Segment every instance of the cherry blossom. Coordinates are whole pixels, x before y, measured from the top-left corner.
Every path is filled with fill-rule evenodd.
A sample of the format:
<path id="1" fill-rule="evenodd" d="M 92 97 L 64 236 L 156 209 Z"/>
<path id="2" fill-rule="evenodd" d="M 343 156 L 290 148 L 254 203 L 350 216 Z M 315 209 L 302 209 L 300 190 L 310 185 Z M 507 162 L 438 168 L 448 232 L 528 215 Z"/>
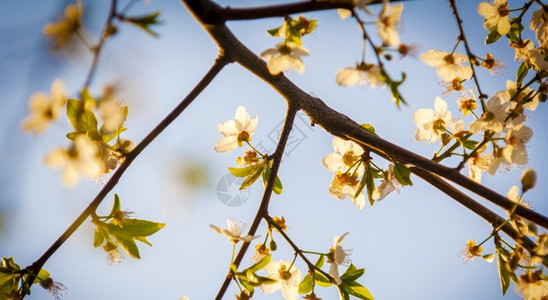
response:
<path id="1" fill-rule="evenodd" d="M 30 113 L 22 122 L 22 130 L 35 133 L 41 133 L 48 127 L 49 123 L 57 119 L 64 109 L 66 101 L 66 94 L 62 80 L 58 79 L 52 83 L 49 97 L 43 92 L 34 93 L 29 99 L 28 105 Z"/>
<path id="2" fill-rule="evenodd" d="M 376 24 L 378 28 L 378 33 L 379 37 L 383 40 L 383 44 L 387 46 L 394 46 L 399 44 L 399 38 L 397 28 L 396 28 L 400 20 L 403 10 L 403 4 L 399 3 L 391 6 L 388 1 L 384 1 L 382 9 L 377 19 Z"/>
<path id="3" fill-rule="evenodd" d="M 214 231 L 219 233 L 223 235 L 228 238 L 231 243 L 235 244 L 241 241 L 247 243 L 261 236 L 253 236 L 249 235 L 245 236 L 241 236 L 245 228 L 246 224 L 236 220 L 231 219 L 227 219 L 227 225 L 228 229 L 223 229 L 216 226 L 210 224 L 210 226 Z"/>
<path id="4" fill-rule="evenodd" d="M 336 236 L 333 241 L 333 247 L 331 247 L 328 256 L 327 254 L 328 262 L 332 265 L 330 266 L 329 275 L 334 279 L 336 284 L 339 285 L 343 282 L 340 278 L 338 267 L 341 265 L 347 265 L 351 262 L 349 257 L 352 250 L 347 249 L 343 249 L 341 245 L 346 235 L 348 235 L 348 232 L 340 236 Z"/>
<path id="5" fill-rule="evenodd" d="M 436 97 L 435 102 L 435 110 L 422 108 L 416 111 L 413 116 L 413 119 L 418 128 L 415 134 L 415 139 L 418 141 L 426 141 L 430 140 L 430 144 L 434 143 L 445 130 L 451 121 L 451 112 L 447 110 L 447 103 L 441 97 Z"/>
<path id="6" fill-rule="evenodd" d="M 242 147 L 244 142 L 251 141 L 251 137 L 256 131 L 258 120 L 257 116 L 255 116 L 251 119 L 244 106 L 239 106 L 236 111 L 234 120 L 230 120 L 218 125 L 217 130 L 224 136 L 218 140 L 214 147 L 215 151 L 220 152 L 225 152 L 230 151 L 238 147 Z"/>
<path id="7" fill-rule="evenodd" d="M 358 83 L 362 86 L 364 86 L 367 84 L 374 88 L 379 86 L 380 87 L 384 87 L 384 83 L 381 78 L 381 70 L 379 66 L 374 64 L 368 64 L 364 62 L 356 64 L 356 67 L 350 67 L 338 70 L 336 77 L 337 84 L 344 86 L 352 86 Z"/>
<path id="8" fill-rule="evenodd" d="M 305 68 L 304 62 L 303 62 L 301 57 L 309 55 L 308 50 L 304 47 L 297 44 L 293 42 L 281 42 L 276 45 L 276 48 L 270 48 L 262 52 L 260 56 L 267 60 L 267 67 L 271 75 L 276 75 L 284 71 L 295 69 L 299 71 L 299 73 L 303 73 Z"/>
<path id="9" fill-rule="evenodd" d="M 301 281 L 302 275 L 301 271 L 288 261 L 280 260 L 279 262 L 275 261 L 271 261 L 262 269 L 268 273 L 267 277 L 278 281 L 276 283 L 268 284 L 264 284 L 260 286 L 261 290 L 265 293 L 273 293 L 281 289 L 282 291 L 282 296 L 287 300 L 297 300 L 299 296 L 298 291 L 299 285 Z"/>
<path id="10" fill-rule="evenodd" d="M 508 18 L 509 14 L 508 3 L 504 0 L 494 0 L 495 3 L 481 2 L 478 7 L 478 13 L 485 18 L 484 23 L 484 27 L 488 30 L 492 30 L 496 28 L 498 34 L 503 35 L 507 34 L 510 30 L 510 23 Z"/>
<path id="11" fill-rule="evenodd" d="M 463 63 L 468 61 L 468 57 L 463 54 L 448 53 L 440 50 L 429 50 L 421 55 L 419 59 L 431 67 L 436 67 L 437 73 L 440 78 L 445 82 L 450 82 L 458 77 L 464 80 L 470 79 L 472 76 L 472 69 L 468 66 L 461 65 Z"/>
<path id="12" fill-rule="evenodd" d="M 384 199 L 387 195 L 394 191 L 399 192 L 399 188 L 401 185 L 397 180 L 394 174 L 394 165 L 390 163 L 388 170 L 384 174 L 384 178 L 379 186 L 374 189 L 372 196 L 376 201 L 380 201 Z"/>

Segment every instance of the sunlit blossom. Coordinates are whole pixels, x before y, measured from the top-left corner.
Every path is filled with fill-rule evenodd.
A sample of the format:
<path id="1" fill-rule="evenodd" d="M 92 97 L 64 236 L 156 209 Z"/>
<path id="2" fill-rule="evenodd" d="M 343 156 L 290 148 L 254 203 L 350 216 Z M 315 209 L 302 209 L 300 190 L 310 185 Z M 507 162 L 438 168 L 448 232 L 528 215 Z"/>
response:
<path id="1" fill-rule="evenodd" d="M 548 70 L 548 61 L 545 60 L 545 54 L 543 54 L 537 49 L 532 49 L 530 50 L 529 51 L 529 60 L 533 65 L 534 69 L 538 71 L 543 70 Z"/>
<path id="2" fill-rule="evenodd" d="M 379 186 L 377 186 L 373 192 L 372 196 L 376 201 L 380 201 L 384 199 L 387 195 L 394 191 L 399 193 L 399 189 L 401 185 L 397 180 L 394 174 L 394 165 L 390 164 L 386 172 L 384 172 L 384 178 Z"/>
<path id="3" fill-rule="evenodd" d="M 523 40 L 521 39 L 516 42 L 510 44 L 510 48 L 514 48 L 515 51 L 514 60 L 519 61 L 521 61 L 526 60 L 530 58 L 530 54 L 529 51 L 534 49 L 534 46 L 532 41 L 527 39 L 528 40 Z"/>
<path id="4" fill-rule="evenodd" d="M 333 247 L 330 248 L 330 252 L 327 256 L 328 263 L 332 264 L 330 265 L 329 275 L 334 279 L 336 284 L 339 285 L 342 283 L 339 273 L 338 269 L 340 265 L 348 265 L 350 262 L 350 255 L 352 251 L 349 249 L 343 249 L 341 245 L 346 235 L 348 235 L 348 232 L 340 236 L 336 236 L 333 241 Z"/>
<path id="5" fill-rule="evenodd" d="M 529 141 L 533 134 L 532 129 L 522 124 L 513 127 L 508 130 L 504 139 L 506 145 L 502 151 L 502 155 L 505 160 L 507 164 L 514 164 L 523 165 L 528 162 L 528 157 L 526 147 L 527 142 Z"/>
<path id="6" fill-rule="evenodd" d="M 283 298 L 287 300 L 297 300 L 299 296 L 298 291 L 302 276 L 302 272 L 288 261 L 282 260 L 280 261 L 271 261 L 262 269 L 268 273 L 267 277 L 277 281 L 276 283 L 268 284 L 264 284 L 260 286 L 261 290 L 265 293 L 273 293 L 281 289 Z"/>
<path id="7" fill-rule="evenodd" d="M 413 119 L 418 128 L 414 136 L 417 141 L 426 141 L 430 140 L 430 144 L 434 143 L 447 128 L 451 121 L 451 112 L 447 110 L 447 103 L 441 97 L 436 97 L 435 102 L 435 110 L 423 108 L 416 111 L 413 116 Z"/>
<path id="8" fill-rule="evenodd" d="M 343 139 L 339 137 L 334 137 L 332 143 L 333 148 L 335 152 L 325 155 L 322 160 L 322 164 L 325 168 L 331 172 L 341 171 L 345 171 L 352 167 L 354 167 L 364 152 L 363 148 L 356 143 L 352 141 Z"/>
<path id="9" fill-rule="evenodd" d="M 481 66 L 486 69 L 489 70 L 492 75 L 503 74 L 498 70 L 505 68 L 504 64 L 499 60 L 495 59 L 492 54 L 488 53 L 487 52 L 485 60 L 481 61 Z"/>
<path id="10" fill-rule="evenodd" d="M 271 75 L 276 75 L 284 71 L 289 71 L 295 69 L 300 73 L 304 73 L 305 66 L 302 57 L 309 55 L 308 49 L 293 42 L 284 41 L 277 44 L 275 48 L 270 48 L 262 52 L 260 56 L 267 60 L 267 67 Z"/>
<path id="11" fill-rule="evenodd" d="M 69 149 L 55 148 L 45 157 L 45 164 L 50 167 L 63 167 L 62 178 L 64 184 L 68 187 L 74 186 L 78 181 L 81 176 L 85 176 L 91 179 L 96 179 L 103 174 L 103 162 L 97 158 L 99 149 L 96 143 L 87 139 L 86 135 L 77 135 Z"/>
<path id="12" fill-rule="evenodd" d="M 64 109 L 66 101 L 66 94 L 62 80 L 58 79 L 52 83 L 49 97 L 43 92 L 38 92 L 31 95 L 28 102 L 29 114 L 23 121 L 21 125 L 24 131 L 35 133 L 41 133 L 48 127 L 49 123 L 57 119 Z"/>
<path id="13" fill-rule="evenodd" d="M 544 8 L 541 7 L 532 13 L 530 25 L 530 29 L 535 31 L 535 36 L 538 42 L 540 47 L 548 48 L 548 11 Z"/>
<path id="14" fill-rule="evenodd" d="M 473 133 L 478 133 L 484 130 L 488 130 L 495 133 L 500 132 L 503 128 L 506 118 L 509 114 L 509 109 L 511 105 L 508 100 L 504 93 L 498 93 L 488 100 L 486 104 L 487 112 L 483 113 L 478 119 L 474 121 L 469 125 L 470 129 Z"/>
<path id="15" fill-rule="evenodd" d="M 458 77 L 464 80 L 470 79 L 472 75 L 472 69 L 468 66 L 461 65 L 463 63 L 468 61 L 468 57 L 465 55 L 452 53 L 450 54 L 446 52 L 438 50 L 429 50 L 421 55 L 419 59 L 431 67 L 435 67 L 437 71 L 438 76 L 445 82 L 450 82 Z"/>
<path id="16" fill-rule="evenodd" d="M 347 86 L 352 86 L 358 83 L 362 86 L 368 85 L 374 88 L 377 87 L 384 87 L 385 83 L 381 80 L 381 70 L 378 65 L 362 62 L 356 64 L 356 67 L 350 67 L 337 70 L 336 81 L 338 85 Z"/>
<path id="17" fill-rule="evenodd" d="M 113 97 L 107 97 L 98 102 L 97 108 L 103 122 L 101 130 L 106 133 L 116 132 L 117 129 L 121 128 L 123 123 L 125 122 L 128 108 L 125 104 L 118 100 Z"/>
<path id="18" fill-rule="evenodd" d="M 336 199 L 343 200 L 348 197 L 353 200 L 353 204 L 359 209 L 363 208 L 365 204 L 365 197 L 363 193 L 361 193 L 356 197 L 357 192 L 359 187 L 359 176 L 363 175 L 363 168 L 359 168 L 357 172 L 354 173 L 337 171 L 334 175 L 332 179 L 331 183 L 329 187 L 329 194 Z"/>
<path id="19" fill-rule="evenodd" d="M 476 245 L 476 241 L 472 240 L 469 240 L 466 245 L 466 248 L 460 251 L 459 255 L 460 254 L 465 262 L 467 263 L 471 263 L 475 257 L 477 257 L 481 256 L 481 252 L 484 251 L 482 247 Z"/>
<path id="20" fill-rule="evenodd" d="M 122 253 L 120 253 L 116 244 L 111 242 L 107 242 L 107 244 L 103 246 L 103 250 L 107 253 L 107 263 L 110 265 L 120 265 L 120 264 L 125 258 Z"/>
<path id="21" fill-rule="evenodd" d="M 465 116 L 466 116 L 470 113 L 468 112 L 474 111 L 477 107 L 476 101 L 477 101 L 474 93 L 471 88 L 466 91 L 468 92 L 464 92 L 457 98 L 457 102 L 459 105 L 459 111 L 462 111 Z"/>
<path id="22" fill-rule="evenodd" d="M 220 152 L 225 152 L 230 151 L 238 147 L 242 147 L 244 142 L 248 142 L 251 141 L 251 137 L 256 131 L 258 121 L 258 117 L 255 116 L 251 119 L 244 106 L 239 106 L 236 111 L 234 120 L 230 120 L 218 125 L 217 130 L 224 136 L 218 140 L 214 147 L 215 151 Z"/>
<path id="23" fill-rule="evenodd" d="M 523 296 L 525 300 L 545 300 L 548 296 L 548 281 L 542 279 L 542 270 L 532 271 L 534 270 L 526 270 L 525 273 L 520 275 L 520 283 L 518 287 L 518 292 Z"/>
<path id="24" fill-rule="evenodd" d="M 403 4 L 399 3 L 391 6 L 388 1 L 383 1 L 383 7 L 376 21 L 378 32 L 379 37 L 383 40 L 383 44 L 387 46 L 394 46 L 399 44 L 399 37 L 397 29 L 398 24 L 403 11 Z"/>
<path id="25" fill-rule="evenodd" d="M 48 278 L 40 282 L 41 286 L 48 291 L 48 294 L 56 299 L 60 299 L 60 297 L 64 294 L 66 294 L 67 290 L 66 286 L 63 284 L 55 281 L 50 277 L 48 277 Z"/>
<path id="26" fill-rule="evenodd" d="M 494 158 L 492 154 L 488 154 L 480 155 L 478 155 L 468 160 L 468 166 L 469 178 L 477 182 L 477 183 L 481 183 L 482 173 L 484 172 L 488 172 L 490 167 L 493 162 Z"/>
<path id="27" fill-rule="evenodd" d="M 227 237 L 230 242 L 235 244 L 241 241 L 246 242 L 246 243 L 252 241 L 252 240 L 261 237 L 259 236 L 250 236 L 252 235 L 241 236 L 245 228 L 246 224 L 236 220 L 231 219 L 227 219 L 227 225 L 228 229 L 224 229 L 210 224 L 210 226 L 214 231 L 219 233 Z"/>
<path id="28" fill-rule="evenodd" d="M 69 38 L 78 31 L 78 30 L 82 25 L 81 21 L 83 13 L 82 4 L 80 0 L 75 4 L 71 4 L 67 6 L 62 17 L 56 22 L 46 24 L 43 29 L 43 33 L 47 36 L 55 40 L 55 47 L 59 48 L 66 44 Z"/>
<path id="29" fill-rule="evenodd" d="M 478 7 L 478 13 L 485 18 L 484 23 L 484 27 L 488 30 L 492 30 L 496 28 L 497 32 L 501 35 L 507 34 L 510 30 L 509 14 L 508 3 L 504 0 L 494 0 L 495 3 L 481 2 Z"/>
<path id="30" fill-rule="evenodd" d="M 398 53 L 400 53 L 402 58 L 409 56 L 416 58 L 418 56 L 419 48 L 420 48 L 419 44 L 413 43 L 414 44 L 410 44 L 400 43 L 397 49 Z"/>

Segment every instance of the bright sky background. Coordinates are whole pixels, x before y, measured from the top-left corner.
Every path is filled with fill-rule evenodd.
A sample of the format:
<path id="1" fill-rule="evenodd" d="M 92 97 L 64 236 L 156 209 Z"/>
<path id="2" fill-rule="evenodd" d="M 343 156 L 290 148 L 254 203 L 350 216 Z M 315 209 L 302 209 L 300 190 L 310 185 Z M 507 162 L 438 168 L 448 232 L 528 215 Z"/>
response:
<path id="1" fill-rule="evenodd" d="M 215 125 L 233 118 L 237 106 L 243 105 L 251 115 L 258 115 L 259 123 L 253 141 L 273 150 L 275 145 L 271 138 L 283 119 L 286 107 L 284 100 L 268 86 L 237 65 L 229 65 L 180 117 L 137 158 L 114 190 L 121 198 L 123 209 L 136 212 L 137 217 L 168 224 L 149 239 L 153 246 L 140 245 L 141 261 L 127 256 L 120 266 L 108 266 L 103 250 L 92 248 L 93 225 L 88 221 L 51 258 L 45 266 L 55 280 L 67 285 L 68 293 L 61 299 L 176 299 L 185 295 L 193 299 L 210 299 L 215 296 L 226 274 L 231 247 L 227 240 L 210 229 L 209 224 L 225 227 L 227 216 L 251 224 L 262 193 L 262 185 L 258 182 L 250 189 L 248 201 L 237 207 L 229 207 L 220 202 L 216 193 L 217 185 L 242 152 L 216 153 L 212 147 L 220 137 Z M 287 232 L 302 249 L 323 252 L 328 252 L 334 236 L 349 232 L 342 246 L 353 249 L 352 260 L 357 267 L 367 269 L 360 281 L 378 299 L 502 299 L 496 265 L 478 260 L 466 265 L 458 254 L 469 239 L 481 241 L 491 233 L 490 225 L 413 175 L 414 186 L 390 195 L 381 202 L 358 211 L 349 200 L 339 201 L 330 197 L 327 192 L 332 175 L 319 164 L 323 156 L 332 151 L 332 137 L 319 127 L 310 127 L 304 114 L 300 114 L 292 137 L 300 142 L 284 159 L 280 172 L 284 188 L 283 194 L 272 196 L 270 215 L 284 215 L 290 228 Z M 91 56 L 84 47 L 75 47 L 73 54 L 52 53 L 42 32 L 43 25 L 56 19 L 70 1 L 8 1 L 0 5 L 0 88 L 2 92 L 0 118 L 0 256 L 12 257 L 23 267 L 32 263 L 52 244 L 98 192 L 102 185 L 83 180 L 76 188 L 68 190 L 62 186 L 59 171 L 47 169 L 41 161 L 52 147 L 66 147 L 69 121 L 61 119 L 40 137 L 21 133 L 20 123 L 26 114 L 28 97 L 35 91 L 49 91 L 53 79 L 62 78 L 68 91 L 75 98 L 91 64 Z M 209 68 L 218 53 L 215 44 L 179 1 L 154 0 L 149 4 L 138 3 L 130 12 L 136 14 L 161 10 L 163 24 L 157 27 L 160 37 L 156 39 L 129 25 L 120 25 L 119 34 L 105 44 L 91 89 L 97 94 L 103 85 L 117 81 L 121 88 L 119 95 L 130 107 L 124 136 L 138 142 L 187 94 Z M 398 110 L 391 101 L 388 90 L 337 86 L 334 79 L 337 69 L 352 66 L 361 56 L 361 33 L 352 19 L 341 21 L 335 11 L 306 13 L 305 17 L 318 19 L 318 29 L 302 41 L 312 54 L 305 58 L 306 72 L 287 74 L 299 86 L 360 123 L 371 123 L 381 137 L 430 158 L 440 144 L 415 143 L 412 113 L 420 108 L 433 108 L 434 100 L 443 91 L 434 70 L 413 58 L 400 60 L 397 54 L 392 63 L 387 64 L 394 79 L 402 69 L 409 74 L 401 92 L 410 105 Z M 403 43 L 420 43 L 422 52 L 430 49 L 451 50 L 458 35 L 456 24 L 446 1 L 418 0 L 405 3 L 400 37 Z M 540 184 L 525 197 L 539 213 L 548 214 L 548 205 L 544 202 L 547 160 L 546 107 L 542 103 L 526 122 L 536 132 L 529 146 L 530 166 L 537 170 Z M 476 10 L 479 1 L 458 1 L 473 51 L 480 55 L 490 52 L 507 64 L 505 71 L 511 79 L 517 67 L 505 41 L 484 49 L 483 40 L 487 33 Z M 280 41 L 267 35 L 265 30 L 282 25 L 281 17 L 259 21 L 229 22 L 229 27 L 256 54 Z M 95 41 L 108 11 L 108 1 L 96 2 L 84 4 L 84 23 L 90 40 Z M 519 184 L 520 168 L 493 176 L 485 175 L 483 183 L 504 195 L 513 184 Z M 505 88 L 505 78 L 480 70 L 481 86 L 489 96 Z M 200 164 L 206 169 L 208 185 L 196 188 L 190 185 L 183 175 Z M 275 235 L 279 249 L 272 258 L 292 260 L 292 253 L 280 235 Z M 317 295 L 326 299 L 338 299 L 336 288 L 317 288 Z M 51 299 L 43 289 L 35 286 L 29 299 Z M 458 115 L 456 94 L 446 98 L 453 115 Z M 281 299 L 281 292 L 266 296 L 258 290 L 253 299 Z M 107 215 L 113 200 L 112 193 L 99 209 Z M 221 1 L 223 5 L 242 6 L 254 1 Z M 231 299 L 237 290 L 233 283 L 225 299 Z M 504 299 L 517 299 L 512 286 Z M 492 242 L 484 246 L 486 253 L 493 250 Z M 383 167 L 388 164 L 377 157 L 374 161 Z M 298 261 L 297 265 L 305 273 L 304 264 Z M 523 1 L 511 1 L 511 8 Z M 369 32 L 376 37 L 374 28 L 369 26 Z M 374 61 L 369 50 L 366 59 Z M 249 263 L 251 251 L 243 264 Z"/>

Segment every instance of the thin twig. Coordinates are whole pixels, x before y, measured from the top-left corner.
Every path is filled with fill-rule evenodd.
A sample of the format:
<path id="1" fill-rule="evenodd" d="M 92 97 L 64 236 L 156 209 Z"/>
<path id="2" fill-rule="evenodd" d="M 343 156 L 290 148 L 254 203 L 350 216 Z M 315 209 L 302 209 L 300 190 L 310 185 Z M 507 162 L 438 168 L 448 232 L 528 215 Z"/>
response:
<path id="1" fill-rule="evenodd" d="M 296 114 L 299 109 L 298 107 L 292 105 L 288 105 L 285 121 L 275 152 L 272 156 L 273 162 L 270 175 L 266 185 L 264 193 L 257 212 L 247 235 L 255 235 L 256 232 L 263 218 L 268 217 L 268 208 L 275 181 L 281 162 L 282 158 L 293 124 Z M 231 275 L 229 273 L 221 286 L 215 299 L 219 300 L 222 299 L 228 288 L 232 279 Z M 243 244 L 238 253 L 233 263 L 238 267 L 246 253 L 250 244 L 249 242 Z"/>
<path id="2" fill-rule="evenodd" d="M 114 173 L 105 185 L 88 206 L 72 224 L 67 229 L 44 253 L 40 258 L 27 268 L 29 273 L 28 277 L 26 281 L 29 287 L 33 284 L 35 277 L 47 261 L 64 243 L 82 224 L 97 208 L 106 196 L 117 184 L 124 173 L 139 154 L 166 128 L 177 118 L 210 83 L 216 76 L 230 61 L 224 57 L 220 56 L 200 81 L 188 95 L 136 146 L 134 150 L 127 155 L 124 161 Z"/>

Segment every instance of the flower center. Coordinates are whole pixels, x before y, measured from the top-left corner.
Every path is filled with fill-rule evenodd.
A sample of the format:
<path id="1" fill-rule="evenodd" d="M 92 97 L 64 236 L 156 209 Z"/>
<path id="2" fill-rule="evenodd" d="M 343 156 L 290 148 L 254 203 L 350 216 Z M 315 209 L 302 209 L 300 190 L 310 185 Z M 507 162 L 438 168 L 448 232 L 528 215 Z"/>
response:
<path id="1" fill-rule="evenodd" d="M 499 6 L 498 6 L 497 10 L 499 15 L 502 17 L 504 17 L 509 15 L 508 5 L 509 4 L 505 2 L 505 3 Z"/>
<path id="2" fill-rule="evenodd" d="M 445 121 L 442 119 L 438 119 L 434 121 L 433 122 L 433 131 L 437 134 L 439 134 L 439 131 L 441 131 L 445 130 Z"/>
<path id="3" fill-rule="evenodd" d="M 351 166 L 357 161 L 359 157 L 352 154 L 354 154 L 353 151 L 348 151 L 343 155 L 342 159 L 345 165 L 350 166 Z"/>
<path id="4" fill-rule="evenodd" d="M 281 265 L 280 270 L 279 268 L 279 273 L 280 279 L 284 280 L 285 281 L 289 280 L 291 278 L 292 274 L 287 270 L 285 265 Z"/>
<path id="5" fill-rule="evenodd" d="M 285 55 L 290 55 L 292 51 L 292 50 L 289 46 L 285 45 L 283 45 L 278 49 L 280 53 L 280 54 Z"/>
<path id="6" fill-rule="evenodd" d="M 451 54 L 449 54 L 447 55 L 442 59 L 448 64 L 451 65 L 455 64 L 454 56 Z"/>
<path id="7" fill-rule="evenodd" d="M 248 132 L 246 131 L 241 131 L 238 136 L 237 138 L 238 144 L 241 147 L 243 144 L 243 142 L 247 142 L 251 140 L 251 138 Z"/>

